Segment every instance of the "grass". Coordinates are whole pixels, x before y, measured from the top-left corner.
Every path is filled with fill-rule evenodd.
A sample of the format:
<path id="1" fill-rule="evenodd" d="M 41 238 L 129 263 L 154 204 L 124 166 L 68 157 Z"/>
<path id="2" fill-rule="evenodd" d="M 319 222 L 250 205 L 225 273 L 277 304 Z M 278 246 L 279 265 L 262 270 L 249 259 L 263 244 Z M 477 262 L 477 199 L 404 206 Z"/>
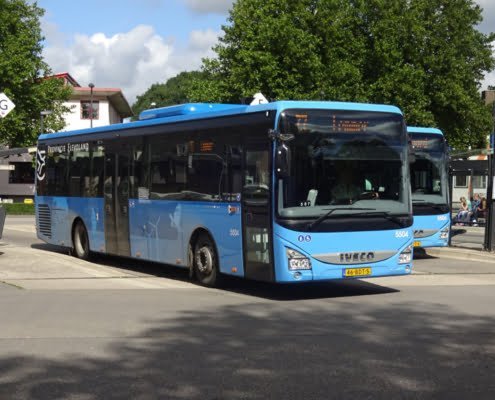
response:
<path id="1" fill-rule="evenodd" d="M 1 205 L 5 210 L 7 215 L 34 215 L 35 213 L 35 208 L 34 204 L 12 203 L 13 204 L 6 203 L 1 204 Z"/>

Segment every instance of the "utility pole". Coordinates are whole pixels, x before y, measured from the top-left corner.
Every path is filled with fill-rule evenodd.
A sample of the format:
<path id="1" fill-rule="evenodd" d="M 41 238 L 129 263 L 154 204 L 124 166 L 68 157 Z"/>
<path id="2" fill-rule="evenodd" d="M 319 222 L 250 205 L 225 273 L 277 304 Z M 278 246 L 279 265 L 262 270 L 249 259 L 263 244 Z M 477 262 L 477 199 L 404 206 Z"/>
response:
<path id="1" fill-rule="evenodd" d="M 89 83 L 90 93 L 90 128 L 93 128 L 93 90 L 95 86 L 93 83 Z"/>

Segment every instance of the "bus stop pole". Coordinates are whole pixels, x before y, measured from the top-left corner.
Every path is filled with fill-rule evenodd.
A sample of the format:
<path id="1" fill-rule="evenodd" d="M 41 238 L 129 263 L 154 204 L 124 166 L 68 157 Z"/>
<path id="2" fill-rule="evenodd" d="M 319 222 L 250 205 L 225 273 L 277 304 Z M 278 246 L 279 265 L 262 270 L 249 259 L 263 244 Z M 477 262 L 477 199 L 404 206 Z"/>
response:
<path id="1" fill-rule="evenodd" d="M 484 249 L 491 252 L 495 251 L 495 219 L 494 190 L 494 169 L 495 167 L 493 150 L 494 146 L 494 135 L 493 132 L 490 136 L 490 152 L 488 156 L 488 166 L 487 189 L 487 217 L 485 229 L 485 238 Z"/>
<path id="2" fill-rule="evenodd" d="M 450 165 L 448 169 L 449 179 L 449 206 L 451 220 L 452 222 L 452 215 L 453 195 L 453 189 L 454 171 Z M 451 246 L 452 236 L 452 229 L 450 229 L 449 232 L 448 240 L 448 244 L 449 248 Z"/>

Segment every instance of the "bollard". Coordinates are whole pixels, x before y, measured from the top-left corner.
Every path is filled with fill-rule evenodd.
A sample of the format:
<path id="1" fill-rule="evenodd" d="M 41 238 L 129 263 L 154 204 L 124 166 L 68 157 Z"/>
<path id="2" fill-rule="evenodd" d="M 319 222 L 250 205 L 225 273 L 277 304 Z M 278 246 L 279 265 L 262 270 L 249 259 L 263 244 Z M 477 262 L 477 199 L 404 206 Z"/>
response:
<path id="1" fill-rule="evenodd" d="M 1 204 L 0 207 L 0 240 L 2 237 L 3 231 L 5 219 L 6 217 L 6 213 L 5 209 Z"/>

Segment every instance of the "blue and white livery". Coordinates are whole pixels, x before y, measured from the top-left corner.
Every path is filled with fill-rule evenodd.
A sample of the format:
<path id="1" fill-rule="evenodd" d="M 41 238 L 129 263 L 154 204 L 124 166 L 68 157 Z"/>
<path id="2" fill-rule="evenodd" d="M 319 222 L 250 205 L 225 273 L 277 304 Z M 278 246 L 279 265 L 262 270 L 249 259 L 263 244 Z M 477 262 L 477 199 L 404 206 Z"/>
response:
<path id="1" fill-rule="evenodd" d="M 203 285 L 215 286 L 224 274 L 273 282 L 296 282 L 410 274 L 412 266 L 412 213 L 408 162 L 409 152 L 407 132 L 401 110 L 392 106 L 330 102 L 283 101 L 254 106 L 223 104 L 187 104 L 144 111 L 136 122 L 76 131 L 42 134 L 38 141 L 37 190 L 36 201 L 38 237 L 49 243 L 71 247 L 76 256 L 87 259 L 93 251 L 187 267 Z"/>
<path id="2" fill-rule="evenodd" d="M 443 134 L 439 129 L 431 128 L 407 127 L 411 139 L 413 161 L 410 166 L 411 172 L 412 197 L 413 205 L 414 223 L 413 227 L 414 233 L 414 247 L 443 247 L 448 246 L 451 222 L 448 179 L 448 163 L 447 146 Z"/>

